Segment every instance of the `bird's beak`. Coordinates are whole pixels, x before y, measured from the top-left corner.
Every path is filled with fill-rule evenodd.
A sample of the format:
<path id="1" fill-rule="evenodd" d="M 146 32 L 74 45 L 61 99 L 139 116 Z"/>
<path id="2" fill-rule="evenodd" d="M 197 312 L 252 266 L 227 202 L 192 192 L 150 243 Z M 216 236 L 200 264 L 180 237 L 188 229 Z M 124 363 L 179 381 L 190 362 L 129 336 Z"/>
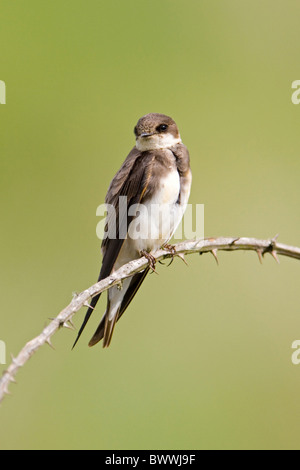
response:
<path id="1" fill-rule="evenodd" d="M 143 138 L 144 138 L 154 135 L 154 133 L 143 133 L 139 136 Z"/>

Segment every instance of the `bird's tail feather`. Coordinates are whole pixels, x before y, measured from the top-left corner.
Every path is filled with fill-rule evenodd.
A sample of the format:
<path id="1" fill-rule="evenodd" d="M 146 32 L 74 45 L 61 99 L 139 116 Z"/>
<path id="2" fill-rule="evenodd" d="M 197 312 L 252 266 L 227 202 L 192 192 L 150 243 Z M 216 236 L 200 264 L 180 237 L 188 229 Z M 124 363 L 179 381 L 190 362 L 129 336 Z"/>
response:
<path id="1" fill-rule="evenodd" d="M 119 312 L 118 310 L 112 319 L 109 319 L 109 315 L 107 314 L 105 318 L 105 326 L 103 340 L 103 348 L 109 347 L 112 337 L 114 329 L 115 326 L 119 316 Z"/>
<path id="2" fill-rule="evenodd" d="M 73 345 L 72 349 L 75 347 L 86 325 L 90 317 L 93 312 L 96 305 L 101 295 L 101 293 L 96 296 L 92 298 L 91 302 L 86 314 L 83 322 L 79 331 L 76 339 Z"/>
<path id="3" fill-rule="evenodd" d="M 103 339 L 103 347 L 108 347 L 110 344 L 115 325 L 127 308 L 138 290 L 149 271 L 150 268 L 147 267 L 143 272 L 135 274 L 132 278 L 131 282 L 125 294 L 121 305 L 118 311 L 114 317 L 110 322 L 108 319 L 110 306 L 108 301 L 107 309 L 95 333 L 89 343 L 89 347 L 93 346 Z"/>

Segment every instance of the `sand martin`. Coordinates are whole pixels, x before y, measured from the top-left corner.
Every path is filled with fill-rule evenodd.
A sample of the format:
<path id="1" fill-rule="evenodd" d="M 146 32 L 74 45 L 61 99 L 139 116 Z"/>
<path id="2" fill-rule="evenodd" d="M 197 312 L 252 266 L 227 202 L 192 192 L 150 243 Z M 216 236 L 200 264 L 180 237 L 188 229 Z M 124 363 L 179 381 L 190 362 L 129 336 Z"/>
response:
<path id="1" fill-rule="evenodd" d="M 98 281 L 102 280 L 126 263 L 145 255 L 149 261 L 149 267 L 142 271 L 123 281 L 122 288 L 115 286 L 107 291 L 107 307 L 102 319 L 95 333 L 90 341 L 88 346 L 92 346 L 103 339 L 103 347 L 109 347 L 115 325 L 127 308 L 155 261 L 155 251 L 167 245 L 181 220 L 187 205 L 190 193 L 192 179 L 190 165 L 189 152 L 181 140 L 178 128 L 173 119 L 163 114 L 152 113 L 144 116 L 139 120 L 134 130 L 136 144 L 111 182 L 105 200 L 107 207 L 113 207 L 116 211 L 109 211 L 106 220 L 106 235 L 102 242 L 102 249 L 103 261 Z M 92 299 L 74 345 L 76 344 L 99 299 L 100 293 Z"/>

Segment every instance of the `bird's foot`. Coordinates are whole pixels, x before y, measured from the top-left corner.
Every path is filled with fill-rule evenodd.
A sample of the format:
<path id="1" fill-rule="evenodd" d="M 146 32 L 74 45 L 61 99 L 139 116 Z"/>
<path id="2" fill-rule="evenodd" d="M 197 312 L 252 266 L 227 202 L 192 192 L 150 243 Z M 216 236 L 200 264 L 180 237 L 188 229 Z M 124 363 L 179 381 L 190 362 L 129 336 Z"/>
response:
<path id="1" fill-rule="evenodd" d="M 164 244 L 162 247 L 163 250 L 170 251 L 172 256 L 174 257 L 177 254 L 175 245 L 168 244 Z"/>
<path id="2" fill-rule="evenodd" d="M 167 243 L 161 247 L 162 249 L 171 253 L 171 260 L 169 264 L 167 265 L 169 266 L 173 263 L 174 259 L 174 258 L 177 254 L 175 246 Z"/>
<path id="3" fill-rule="evenodd" d="M 162 249 L 170 252 L 171 258 L 171 260 L 168 266 L 170 266 L 174 260 L 174 259 L 176 256 L 179 257 L 187 266 L 187 263 L 185 259 L 183 254 L 179 253 L 177 253 L 176 248 L 176 246 L 170 244 L 166 244 L 162 246 Z"/>
<path id="4" fill-rule="evenodd" d="M 145 250 L 142 250 L 140 253 L 141 256 L 145 257 L 148 261 L 149 266 L 151 270 L 157 274 L 158 274 L 155 268 L 156 264 L 156 258 L 150 253 Z"/>

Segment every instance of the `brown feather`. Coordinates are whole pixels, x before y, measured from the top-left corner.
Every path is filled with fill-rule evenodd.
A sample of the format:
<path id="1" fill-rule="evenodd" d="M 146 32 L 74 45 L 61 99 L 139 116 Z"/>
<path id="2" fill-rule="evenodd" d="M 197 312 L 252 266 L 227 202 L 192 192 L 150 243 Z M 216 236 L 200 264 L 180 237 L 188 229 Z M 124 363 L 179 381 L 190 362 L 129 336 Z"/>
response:
<path id="1" fill-rule="evenodd" d="M 115 223 L 116 227 L 111 227 L 112 232 L 116 234 L 115 238 L 106 237 L 102 243 L 102 250 L 103 258 L 102 265 L 98 281 L 103 279 L 110 275 L 123 245 L 125 239 L 119 238 L 120 232 L 120 224 L 122 229 L 122 225 L 126 223 L 127 229 L 134 216 L 128 216 L 128 208 L 133 204 L 141 202 L 143 193 L 149 193 L 149 173 L 151 173 L 151 166 L 153 163 L 153 155 L 149 152 L 140 152 L 134 147 L 112 181 L 106 196 L 106 203 L 113 205 L 117 216 L 112 220 L 107 220 L 107 223 Z M 78 341 L 101 295 L 101 293 L 92 299 L 92 308 L 88 309 L 84 320 L 73 346 L 74 347 Z M 127 196 L 127 201 L 126 210 L 120 211 L 119 200 L 120 196 Z"/>

